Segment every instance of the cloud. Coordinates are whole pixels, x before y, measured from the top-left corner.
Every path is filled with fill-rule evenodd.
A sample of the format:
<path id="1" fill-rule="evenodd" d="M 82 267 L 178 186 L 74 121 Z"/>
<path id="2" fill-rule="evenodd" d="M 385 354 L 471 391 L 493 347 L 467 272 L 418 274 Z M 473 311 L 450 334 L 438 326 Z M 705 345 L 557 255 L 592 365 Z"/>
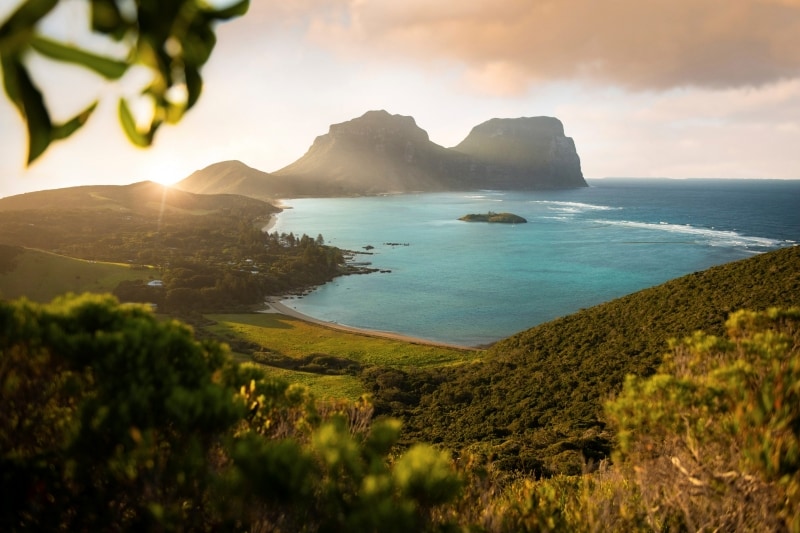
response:
<path id="1" fill-rule="evenodd" d="M 435 66 L 443 61 L 463 64 L 466 79 L 482 89 L 503 93 L 525 90 L 530 84 L 558 80 L 579 80 L 622 87 L 631 90 L 665 90 L 678 87 L 724 88 L 754 86 L 800 77 L 800 0 L 543 0 L 407 0 L 399 3 L 394 0 L 306 0 L 304 6 L 311 10 L 321 7 L 318 16 L 308 11 L 308 36 L 316 43 L 352 57 L 380 60 L 405 60 Z"/>

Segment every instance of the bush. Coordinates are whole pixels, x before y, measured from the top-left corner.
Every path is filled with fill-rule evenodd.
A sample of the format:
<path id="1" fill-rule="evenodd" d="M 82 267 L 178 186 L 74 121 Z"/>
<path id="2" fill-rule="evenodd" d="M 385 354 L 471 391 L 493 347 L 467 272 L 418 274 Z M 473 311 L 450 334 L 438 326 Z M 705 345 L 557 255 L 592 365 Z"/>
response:
<path id="1" fill-rule="evenodd" d="M 619 462 L 636 482 L 653 528 L 751 531 L 786 529 L 800 532 L 800 342 L 800 308 L 760 312 L 740 311 L 732 314 L 726 324 L 728 339 L 699 333 L 673 344 L 673 351 L 665 360 L 659 372 L 650 378 L 629 377 L 620 396 L 607 404 L 607 412 L 619 431 Z"/>
<path id="2" fill-rule="evenodd" d="M 124 529 L 167 530 L 250 529 L 401 531 L 437 528 L 431 509 L 454 498 L 460 484 L 444 453 L 416 446 L 393 462 L 389 455 L 400 434 L 399 422 L 387 420 L 371 425 L 372 408 L 368 401 L 318 403 L 304 387 L 267 378 L 260 370 L 235 364 L 221 344 L 196 342 L 189 327 L 174 321 L 158 322 L 145 305 L 120 305 L 110 295 L 69 296 L 45 306 L 24 301 L 0 302 L 0 467 L 0 529 L 7 531 L 38 529 L 96 530 Z"/>

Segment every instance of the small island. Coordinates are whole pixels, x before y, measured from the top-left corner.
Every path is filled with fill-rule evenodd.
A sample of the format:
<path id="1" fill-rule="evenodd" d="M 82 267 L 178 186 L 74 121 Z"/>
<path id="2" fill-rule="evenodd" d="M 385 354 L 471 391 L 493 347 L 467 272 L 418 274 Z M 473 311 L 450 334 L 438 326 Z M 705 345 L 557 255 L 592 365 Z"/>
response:
<path id="1" fill-rule="evenodd" d="M 458 219 L 460 220 L 470 222 L 477 222 L 500 223 L 510 224 L 523 223 L 527 223 L 527 219 L 511 213 L 495 213 L 491 211 L 485 214 L 468 214 Z"/>

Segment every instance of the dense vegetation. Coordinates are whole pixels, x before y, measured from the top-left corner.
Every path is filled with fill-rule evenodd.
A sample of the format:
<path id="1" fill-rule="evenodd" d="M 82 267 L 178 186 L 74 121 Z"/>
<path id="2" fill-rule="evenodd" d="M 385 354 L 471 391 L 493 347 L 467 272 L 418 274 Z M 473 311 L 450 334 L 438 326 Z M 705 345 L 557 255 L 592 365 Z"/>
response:
<path id="1" fill-rule="evenodd" d="M 370 423 L 371 409 L 367 402 L 315 402 L 304 389 L 267 378 L 261 371 L 236 365 L 220 344 L 195 342 L 189 328 L 177 322 L 160 322 L 142 306 L 119 306 L 107 295 L 57 300 L 51 305 L 0 302 L 0 391 L 4 408 L 0 414 L 0 524 L 1 530 L 169 530 L 192 531 L 216 529 L 406 531 L 421 528 L 431 521 L 434 507 L 454 497 L 460 485 L 445 454 L 422 444 L 389 461 L 387 456 L 400 431 L 398 422 Z"/>
<path id="2" fill-rule="evenodd" d="M 80 187 L 59 191 L 47 191 L 3 199 L 0 203 L 0 243 L 41 249 L 80 259 L 123 263 L 142 268 L 155 266 L 156 271 L 145 271 L 139 280 L 122 280 L 113 292 L 122 300 L 152 303 L 171 313 L 230 310 L 261 303 L 266 295 L 277 294 L 323 283 L 347 271 L 341 250 L 325 245 L 321 234 L 314 238 L 289 234 L 265 233 L 262 229 L 276 208 L 262 201 L 229 195 L 197 195 L 165 188 L 153 183 L 144 182 L 127 186 Z M 146 284 L 152 279 L 161 279 L 162 285 L 157 289 Z"/>
<path id="3" fill-rule="evenodd" d="M 527 223 L 527 220 L 521 216 L 510 213 L 502 212 L 504 213 L 496 213 L 491 211 L 484 214 L 468 214 L 459 218 L 459 220 L 470 222 L 504 223 L 508 224 Z"/>
<path id="4" fill-rule="evenodd" d="M 392 368 L 368 368 L 362 375 L 366 388 L 374 394 L 377 411 L 404 419 L 406 442 L 423 441 L 439 443 L 453 450 L 478 450 L 495 458 L 498 467 L 544 475 L 581 473 L 588 461 L 595 463 L 608 455 L 614 436 L 602 415 L 602 401 L 619 391 L 627 375 L 649 376 L 659 367 L 669 338 L 682 338 L 699 329 L 721 336 L 727 315 L 738 308 L 763 309 L 773 306 L 800 306 L 800 247 L 791 247 L 699 272 L 530 329 L 497 343 L 478 361 L 460 366 L 414 371 Z"/>
<path id="5" fill-rule="evenodd" d="M 297 289 L 342 273 L 342 253 L 318 238 L 262 232 L 269 204 L 233 197 L 213 200 L 176 191 L 171 199 L 153 184 L 87 191 L 92 205 L 77 207 L 87 197 L 65 192 L 59 206 L 27 197 L 1 210 L 0 277 L 18 269 L 31 242 L 86 259 L 84 266 L 100 267 L 98 259 L 122 261 L 143 277 L 119 282 L 114 291 L 125 299 L 157 303 L 171 313 L 191 317 L 199 336 L 177 322 L 159 323 L 144 307 L 120 306 L 107 296 L 69 298 L 44 307 L 26 302 L 0 302 L 0 394 L 5 409 L 0 418 L 0 470 L 4 487 L 0 529 L 327 530 L 438 530 L 457 527 L 491 531 L 760 529 L 800 531 L 798 470 L 797 347 L 800 297 L 800 247 L 791 247 L 690 275 L 528 330 L 478 352 L 460 353 L 448 349 L 351 343 L 303 329 L 300 342 L 285 334 L 292 326 L 276 317 L 200 315 L 195 311 L 241 310 L 270 292 Z M 156 277 L 165 287 L 148 287 L 145 281 Z M 352 400 L 361 390 L 371 393 L 371 399 Z M 318 397 L 297 382 L 310 382 Z"/>
<path id="6" fill-rule="evenodd" d="M 0 302 L 0 444 L 0 527 L 4 530 L 124 530 L 443 531 L 615 531 L 777 530 L 800 531 L 800 309 L 734 313 L 726 325 L 727 339 L 698 333 L 676 344 L 655 375 L 627 378 L 620 395 L 606 404 L 606 417 L 619 436 L 614 464 L 603 463 L 597 472 L 538 480 L 530 476 L 505 477 L 479 453 L 463 453 L 453 462 L 446 453 L 419 442 L 402 452 L 393 449 L 401 431 L 399 422 L 389 419 L 373 421 L 370 402 L 317 402 L 304 388 L 269 378 L 257 368 L 235 364 L 221 344 L 194 341 L 190 329 L 174 321 L 160 322 L 144 307 L 119 305 L 107 296 L 84 296 L 42 305 L 25 302 Z"/>

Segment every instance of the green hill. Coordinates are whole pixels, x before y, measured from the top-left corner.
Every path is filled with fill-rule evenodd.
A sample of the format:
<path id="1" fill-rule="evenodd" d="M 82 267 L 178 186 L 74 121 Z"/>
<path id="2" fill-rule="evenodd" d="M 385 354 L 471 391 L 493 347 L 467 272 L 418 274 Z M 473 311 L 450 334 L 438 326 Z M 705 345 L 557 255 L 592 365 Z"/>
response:
<path id="1" fill-rule="evenodd" d="M 3 257 L 0 267 L 0 297 L 10 299 L 25 297 L 31 300 L 44 303 L 58 296 L 68 292 L 80 293 L 85 292 L 111 292 L 122 280 L 147 280 L 158 276 L 154 269 L 139 267 L 135 269 L 128 265 L 123 264 L 89 261 L 67 257 L 43 251 L 0 245 L 0 253 Z"/>
<path id="2" fill-rule="evenodd" d="M 800 306 L 800 247 L 790 247 L 689 275 L 527 330 L 495 344 L 487 351 L 482 361 L 458 367 L 424 371 L 375 370 L 365 377 L 368 389 L 375 395 L 378 411 L 403 418 L 407 427 L 406 440 L 434 442 L 455 450 L 470 448 L 483 450 L 496 458 L 501 467 L 543 474 L 580 472 L 586 460 L 596 460 L 607 455 L 613 438 L 601 417 L 601 402 L 617 392 L 627 374 L 648 375 L 654 372 L 668 348 L 668 339 L 685 337 L 700 329 L 719 336 L 729 312 L 743 308 L 758 310 L 776 306 Z"/>

